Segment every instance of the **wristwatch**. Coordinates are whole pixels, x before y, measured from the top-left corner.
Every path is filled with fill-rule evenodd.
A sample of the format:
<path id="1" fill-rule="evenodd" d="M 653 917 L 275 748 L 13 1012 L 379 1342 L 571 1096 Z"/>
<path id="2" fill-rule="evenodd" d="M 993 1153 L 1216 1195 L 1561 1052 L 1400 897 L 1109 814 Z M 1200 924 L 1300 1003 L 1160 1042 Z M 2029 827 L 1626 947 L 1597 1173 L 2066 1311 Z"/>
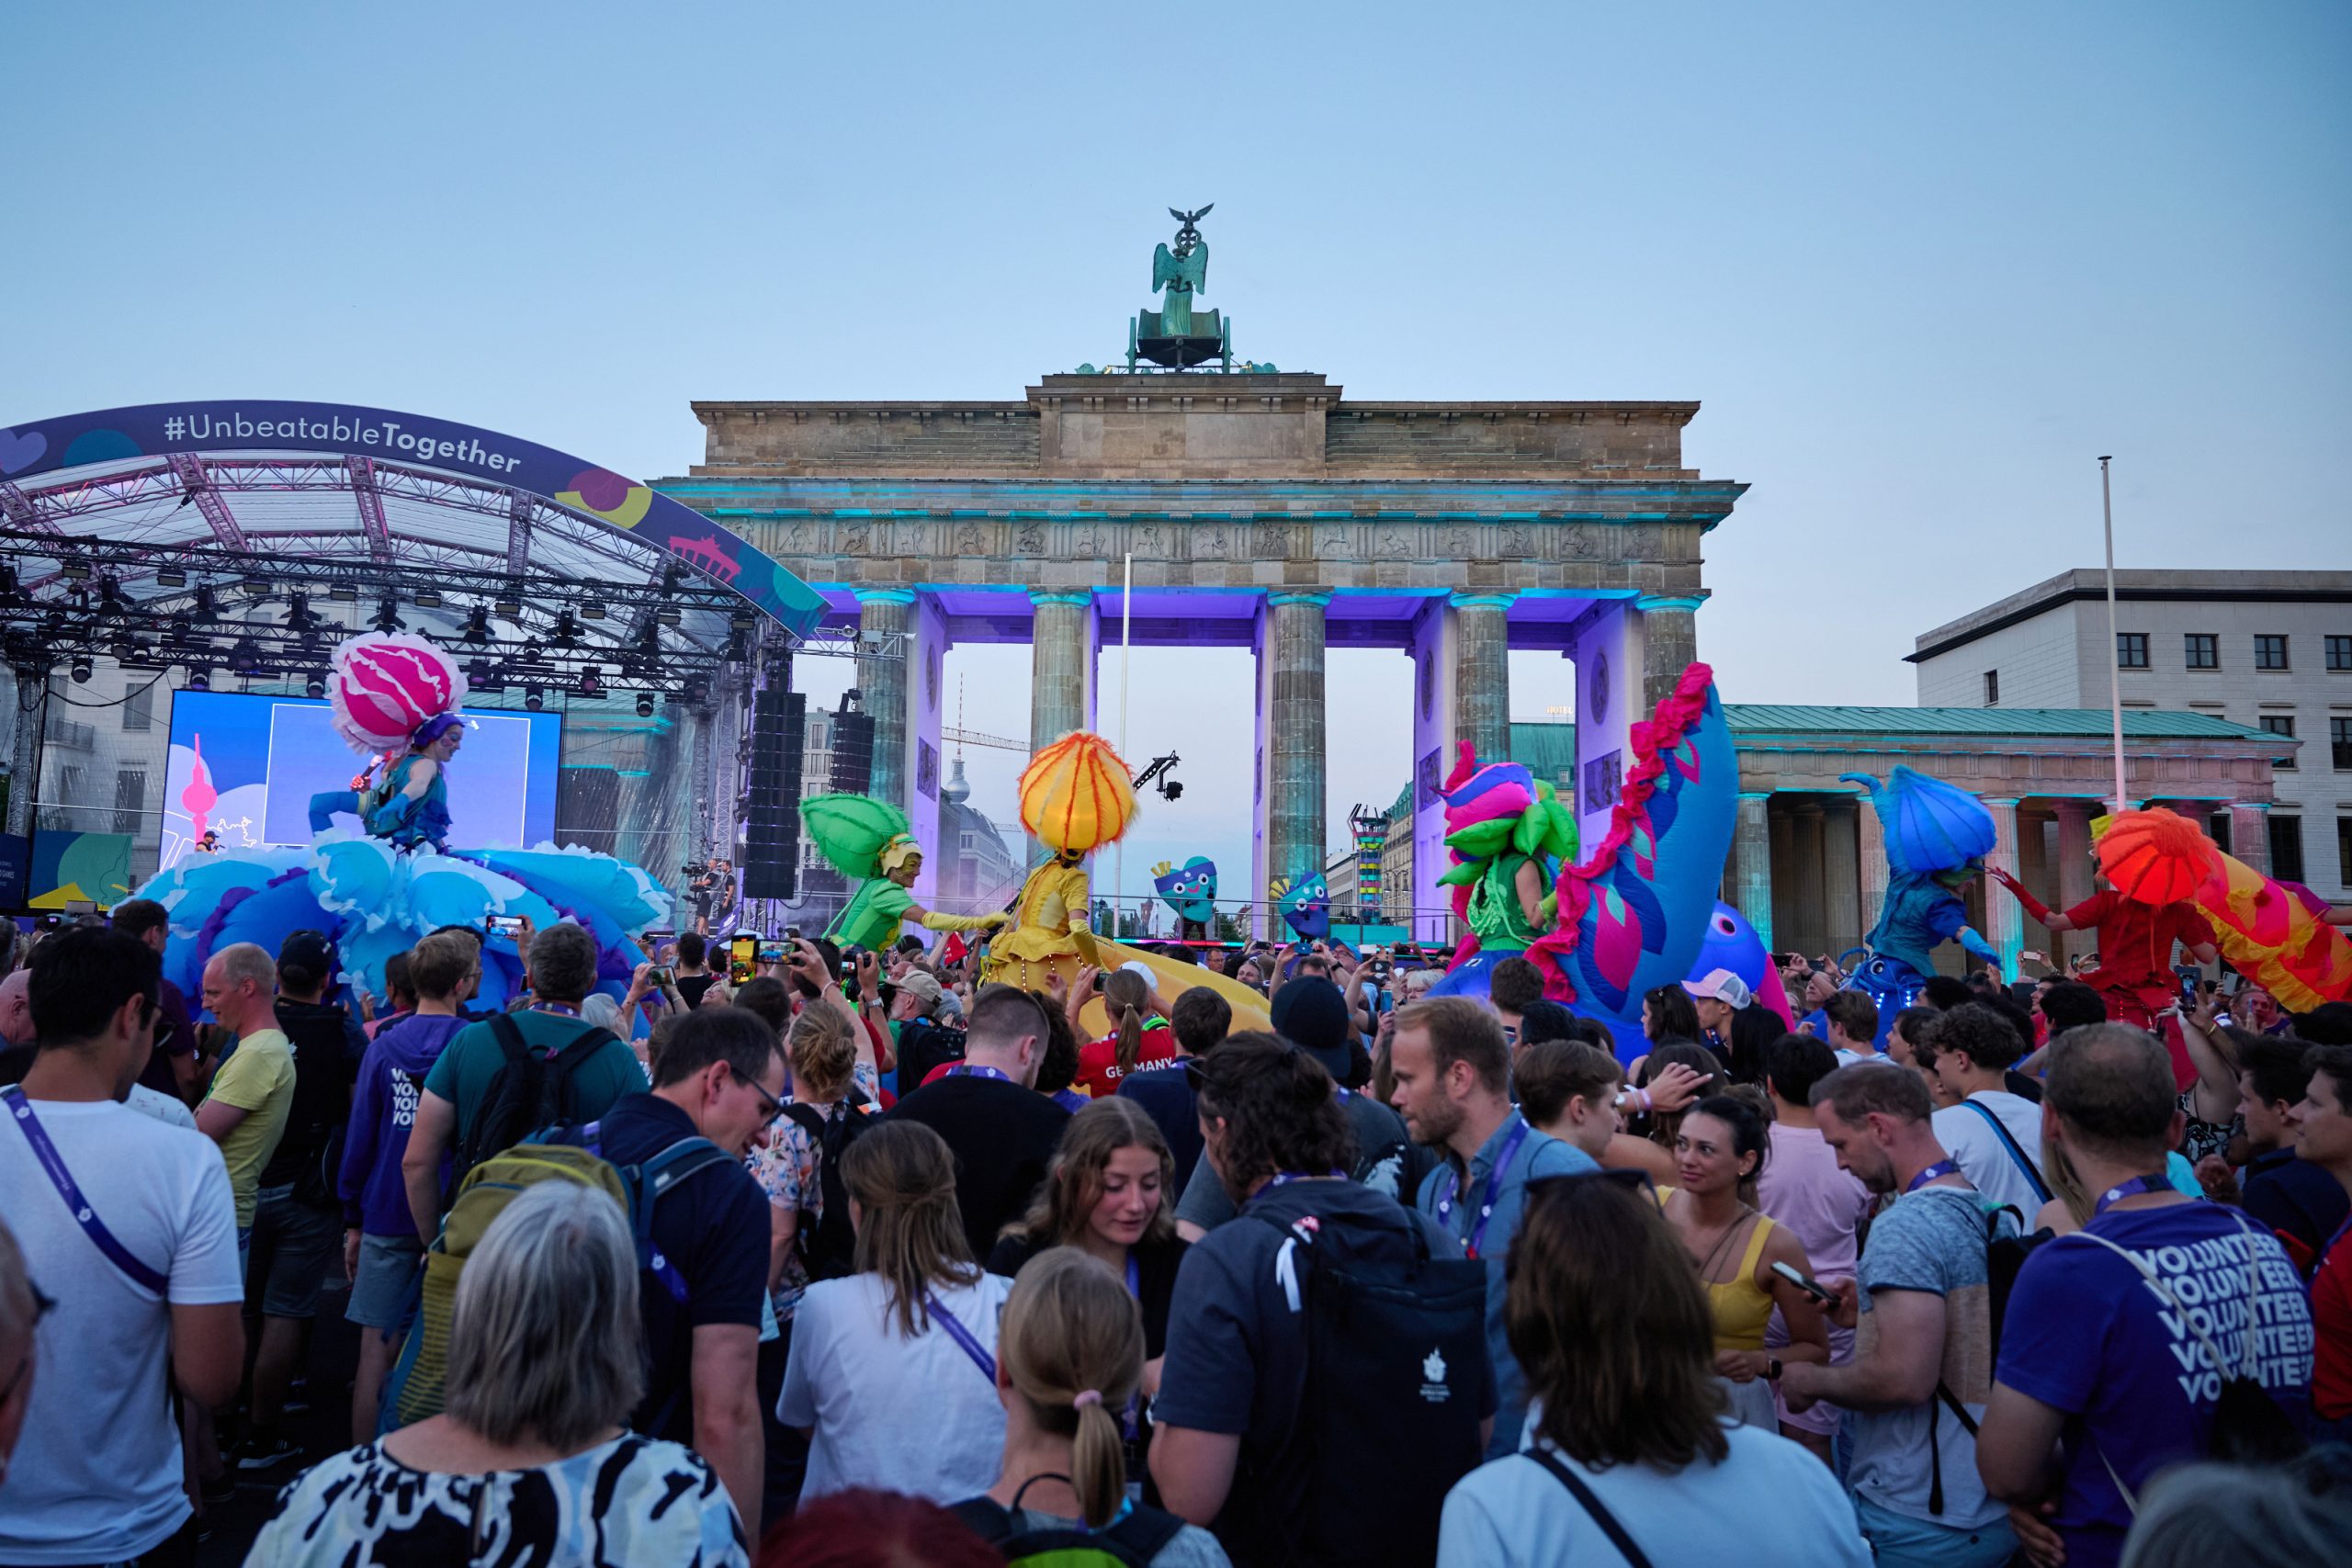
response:
<path id="1" fill-rule="evenodd" d="M 1780 1382 L 1783 1372 L 1783 1363 L 1778 1359 L 1768 1356 L 1766 1374 L 1768 1381 Z"/>

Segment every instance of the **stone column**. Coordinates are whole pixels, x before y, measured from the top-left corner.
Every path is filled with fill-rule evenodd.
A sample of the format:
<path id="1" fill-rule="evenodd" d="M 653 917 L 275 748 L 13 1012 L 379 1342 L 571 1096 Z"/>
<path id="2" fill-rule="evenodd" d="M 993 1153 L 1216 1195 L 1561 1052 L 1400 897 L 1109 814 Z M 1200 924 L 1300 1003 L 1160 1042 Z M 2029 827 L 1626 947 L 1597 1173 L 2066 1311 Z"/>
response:
<path id="1" fill-rule="evenodd" d="M 1830 796 L 1824 801 L 1823 837 L 1826 939 L 1834 955 L 1851 949 L 1860 942 L 1862 931 L 1860 908 L 1856 803 L 1849 797 Z"/>
<path id="2" fill-rule="evenodd" d="M 2271 874 L 2269 837 L 2267 826 L 2269 805 L 2258 802 L 2231 802 L 2230 807 L 2232 856 L 2265 877 Z M 12 803 L 11 818 L 15 816 Z"/>
<path id="3" fill-rule="evenodd" d="M 1781 809 L 1767 811 L 1767 827 L 1774 875 L 1770 899 L 1770 920 L 1778 940 L 1774 945 L 1782 951 L 1804 948 L 1804 918 L 1798 903 L 1797 887 L 1800 842 L 1793 798 L 1782 798 Z"/>
<path id="4" fill-rule="evenodd" d="M 1097 630 L 1091 591 L 1031 591 L 1034 608 L 1033 638 L 1032 750 L 1040 750 L 1072 731 L 1090 728 L 1093 715 L 1092 683 Z"/>
<path id="5" fill-rule="evenodd" d="M 1795 919 L 1791 941 L 1813 957 L 1829 946 L 1826 913 L 1826 890 L 1824 875 L 1824 812 L 1817 795 L 1801 798 L 1792 808 L 1795 857 Z"/>
<path id="6" fill-rule="evenodd" d="M 1862 937 L 1866 938 L 1883 914 L 1890 879 L 1890 867 L 1885 854 L 1883 827 L 1874 808 L 1858 794 L 1855 804 L 1860 917 Z"/>
<path id="7" fill-rule="evenodd" d="M 1455 711 L 1456 739 L 1469 741 L 1480 764 L 1510 758 L 1510 703 L 1507 615 L 1512 595 L 1455 593 L 1450 598 L 1454 619 L 1456 701 Z"/>
<path id="8" fill-rule="evenodd" d="M 1326 644 L 1325 612 L 1331 595 L 1324 591 L 1277 591 L 1268 595 L 1262 657 L 1269 663 L 1264 677 L 1269 698 L 1264 716 L 1266 875 L 1296 882 L 1319 871 L 1324 862 L 1327 824 L 1325 668 Z M 1261 903 L 1268 902 L 1262 886 L 1252 891 Z"/>
<path id="9" fill-rule="evenodd" d="M 24 837 L 32 831 L 33 814 L 39 790 L 39 766 L 42 726 L 46 710 L 47 675 L 39 670 L 19 668 L 15 672 L 16 705 L 10 759 L 11 773 L 7 800 L 6 831 Z"/>
<path id="10" fill-rule="evenodd" d="M 1635 600 L 1634 606 L 1641 618 L 1644 666 L 1640 718 L 1647 719 L 1660 701 L 1669 694 L 1688 666 L 1696 660 L 1695 613 L 1703 602 L 1703 597 L 1668 597 L 1645 594 Z"/>
<path id="11" fill-rule="evenodd" d="M 907 773 L 908 637 L 916 595 L 909 590 L 859 590 L 855 592 L 860 610 L 860 654 L 855 663 L 864 711 L 876 722 L 869 795 L 874 798 L 903 809 L 909 805 L 909 780 Z"/>
<path id="12" fill-rule="evenodd" d="M 2095 887 L 2090 822 L 2104 807 L 2103 803 L 2072 798 L 2056 801 L 2057 834 L 2053 909 L 2061 913 L 2092 896 Z M 2096 946 L 2096 932 L 2069 932 L 2052 940 L 2051 957 L 2067 960 L 2091 952 Z"/>
<path id="13" fill-rule="evenodd" d="M 1757 931 L 1768 953 L 1773 950 L 1772 880 L 1773 871 L 1769 814 L 1770 793 L 1743 792 L 1739 797 L 1733 855 L 1736 905 Z"/>
<path id="14" fill-rule="evenodd" d="M 2017 977 L 2018 956 L 2023 945 L 2023 911 L 2005 887 L 1990 886 L 1984 891 L 1985 921 L 1982 933 L 1998 953 L 2004 979 Z M 1993 815 L 1996 829 L 1996 844 L 1985 862 L 2016 875 L 2019 868 L 2018 800 L 2011 798 L 1984 798 L 1983 803 Z"/>

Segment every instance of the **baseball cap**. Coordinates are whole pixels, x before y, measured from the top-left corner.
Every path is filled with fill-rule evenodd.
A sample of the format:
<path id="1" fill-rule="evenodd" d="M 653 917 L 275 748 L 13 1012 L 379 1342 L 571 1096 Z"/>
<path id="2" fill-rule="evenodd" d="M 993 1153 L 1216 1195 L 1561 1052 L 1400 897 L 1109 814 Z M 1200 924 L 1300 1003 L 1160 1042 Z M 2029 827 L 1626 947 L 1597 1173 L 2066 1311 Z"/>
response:
<path id="1" fill-rule="evenodd" d="M 300 930 L 291 933 L 283 941 L 277 954 L 277 964 L 280 968 L 293 968 L 323 979 L 332 976 L 337 964 L 334 948 L 322 933 L 313 930 Z"/>
<path id="2" fill-rule="evenodd" d="M 1275 1032 L 1315 1057 L 1338 1083 L 1347 1083 L 1351 1072 L 1351 1029 L 1348 1008 L 1341 990 L 1328 978 L 1308 975 L 1286 982 L 1273 994 L 1268 1014 Z"/>
<path id="3" fill-rule="evenodd" d="M 1695 980 L 1684 980 L 1683 989 L 1695 998 L 1721 1000 L 1736 1010 L 1747 1008 L 1754 998 L 1748 985 L 1737 975 L 1727 969 L 1715 968 Z"/>
<path id="4" fill-rule="evenodd" d="M 898 990 L 915 996 L 922 1004 L 924 1012 L 927 1016 L 939 1007 L 944 991 L 937 979 L 926 971 L 910 967 L 892 983 Z"/>

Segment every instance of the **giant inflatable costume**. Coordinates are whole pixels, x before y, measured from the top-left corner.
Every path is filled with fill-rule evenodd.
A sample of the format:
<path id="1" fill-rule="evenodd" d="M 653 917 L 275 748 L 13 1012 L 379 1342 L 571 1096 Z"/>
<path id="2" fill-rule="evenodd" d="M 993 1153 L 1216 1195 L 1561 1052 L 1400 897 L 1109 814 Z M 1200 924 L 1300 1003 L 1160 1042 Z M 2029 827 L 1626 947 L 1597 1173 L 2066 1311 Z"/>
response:
<path id="1" fill-rule="evenodd" d="M 1170 1002 L 1185 989 L 1203 985 L 1216 990 L 1234 1008 L 1234 1030 L 1269 1028 L 1266 998 L 1226 976 L 1095 936 L 1090 926 L 1090 885 L 1084 855 L 1122 837 L 1135 818 L 1137 807 L 1127 767 L 1102 737 L 1077 730 L 1035 754 L 1018 782 L 1023 826 L 1055 852 L 1031 873 L 1012 905 L 1012 929 L 998 931 L 989 941 L 980 978 L 1041 990 L 1057 977 L 1067 986 L 1083 964 L 1108 969 L 1136 962 L 1150 968 L 1159 994 Z M 1089 1002 L 1080 1021 L 1096 1035 L 1109 1031 L 1099 998 Z"/>
<path id="2" fill-rule="evenodd" d="M 1999 953 L 1970 923 L 1959 892 L 1985 873 L 1984 857 L 1996 843 L 1997 829 L 1991 813 L 1973 793 L 1898 764 L 1883 784 L 1871 773 L 1842 773 L 1841 781 L 1862 785 L 1879 819 L 1891 874 L 1879 918 L 1865 939 L 1867 956 L 1851 969 L 1845 987 L 1869 993 L 1879 1010 L 1879 1040 L 1885 1040 L 1896 1012 L 1914 1005 L 1934 970 L 1933 951 L 1946 941 L 1956 941 L 1967 951 L 1998 966 Z"/>
<path id="3" fill-rule="evenodd" d="M 1004 923 L 1006 916 L 957 917 L 922 908 L 910 890 L 920 873 L 923 857 L 905 814 L 887 803 L 850 793 L 814 796 L 801 803 L 801 821 L 812 842 L 833 867 L 857 882 L 856 891 L 828 930 L 827 936 L 842 947 L 858 946 L 878 952 L 896 942 L 909 915 L 926 929 L 940 931 L 984 931 Z"/>
<path id="4" fill-rule="evenodd" d="M 164 974 L 194 997 L 209 956 L 230 944 L 251 942 L 273 953 L 294 930 L 317 929 L 334 942 L 345 976 L 377 997 L 384 995 L 384 962 L 442 925 L 482 927 L 487 916 L 526 916 L 541 929 L 571 917 L 594 936 L 600 948 L 599 989 L 618 998 L 641 955 L 629 938 L 670 919 L 670 894 L 635 865 L 577 847 L 447 848 L 448 795 L 464 735 L 465 679 L 454 661 L 426 641 L 406 636 L 362 634 L 335 650 L 329 686 L 334 728 L 360 756 L 374 760 L 351 790 L 312 798 L 312 822 L 348 813 L 365 831 L 328 826 L 307 847 L 233 850 L 187 858 L 136 891 L 163 904 L 171 917 Z M 521 960 L 510 937 L 493 934 L 484 945 L 481 1004 L 501 1005 L 520 984 Z M 197 787 L 209 787 L 199 767 Z"/>
<path id="5" fill-rule="evenodd" d="M 2098 967 L 2082 978 L 2104 998 L 2109 1019 L 2157 1031 L 2157 1015 L 2180 1001 L 2180 984 L 2172 968 L 2176 942 L 2193 948 L 2212 943 L 2212 925 L 2191 897 L 2200 885 L 2222 874 L 2220 852 L 2197 824 L 2174 811 L 2154 809 L 2124 812 L 2094 824 L 2095 854 L 2107 886 L 2063 913 L 2069 930 L 2095 931 Z M 2027 913 L 2048 927 L 2053 913 L 2006 871 L 1996 869 L 1992 874 L 2011 892 Z"/>
<path id="6" fill-rule="evenodd" d="M 1189 858 L 1180 869 L 1164 861 L 1152 868 L 1156 891 L 1175 915 L 1179 922 L 1179 939 L 1189 942 L 1208 940 L 1216 914 L 1217 872 L 1215 863 L 1207 857 L 1196 855 Z"/>
<path id="7" fill-rule="evenodd" d="M 1550 784 L 1535 780 L 1524 765 L 1510 762 L 1477 763 L 1468 741 L 1463 741 L 1454 771 L 1441 789 L 1452 866 L 1439 878 L 1439 886 L 1451 887 L 1453 913 L 1468 929 L 1436 994 L 1485 994 L 1494 964 L 1527 951 L 1532 942 L 1552 929 L 1556 898 L 1551 888 L 1560 868 L 1573 857 L 1577 840 L 1573 816 L 1555 797 Z"/>
<path id="8" fill-rule="evenodd" d="M 1706 940 L 1735 825 L 1737 796 L 1736 763 L 1730 734 L 1708 665 L 1692 664 L 1647 720 L 1632 727 L 1629 761 L 1604 838 L 1585 861 L 1562 871 L 1551 898 L 1556 914 L 1551 928 L 1522 940 L 1518 931 L 1534 927 L 1518 898 L 1515 865 L 1494 886 L 1487 881 L 1498 867 L 1476 860 L 1473 840 L 1462 846 L 1465 859 L 1446 875 L 1455 879 L 1457 908 L 1467 922 L 1475 908 L 1488 934 L 1474 926 L 1440 991 L 1483 993 L 1490 964 L 1517 942 L 1545 974 L 1546 995 L 1609 1025 L 1624 1057 L 1645 1048 L 1639 1022 L 1643 993 L 1688 976 Z M 1475 768 L 1448 791 L 1449 840 L 1463 829 L 1497 818 L 1511 823 L 1507 836 L 1487 831 L 1490 862 L 1504 852 L 1532 856 L 1546 840 L 1534 837 L 1521 849 L 1516 832 L 1527 806 L 1512 811 L 1507 795 L 1484 806 Z M 1497 774 L 1496 785 L 1508 789 L 1513 781 Z"/>
<path id="9" fill-rule="evenodd" d="M 1294 885 L 1288 879 L 1275 878 L 1269 886 L 1269 897 L 1290 930 L 1302 941 L 1328 941 L 1331 931 L 1330 913 L 1331 898 L 1326 876 L 1319 871 Z"/>

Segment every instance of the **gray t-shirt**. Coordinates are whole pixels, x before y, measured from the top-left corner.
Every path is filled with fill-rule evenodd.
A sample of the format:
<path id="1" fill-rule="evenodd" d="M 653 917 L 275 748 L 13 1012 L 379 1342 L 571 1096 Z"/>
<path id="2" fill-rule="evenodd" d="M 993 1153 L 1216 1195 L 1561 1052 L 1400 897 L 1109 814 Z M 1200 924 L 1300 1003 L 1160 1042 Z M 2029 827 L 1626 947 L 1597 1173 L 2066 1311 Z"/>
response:
<path id="1" fill-rule="evenodd" d="M 1946 1306 L 1940 1381 L 1980 1422 L 1992 1382 L 1990 1298 L 1986 1259 L 1988 1200 L 1962 1187 L 1928 1187 L 1899 1199 L 1873 1220 L 1857 1270 L 1860 1294 L 1855 1359 L 1871 1358 L 1877 1339 L 1872 1294 L 1883 1291 L 1916 1291 L 1941 1296 Z M 1974 1529 L 2005 1517 L 2005 1506 L 1987 1497 L 1977 1472 L 1973 1438 L 1939 1396 L 1923 1404 L 1892 1411 L 1855 1412 L 1849 1486 L 1858 1496 L 1896 1514 L 1955 1529 Z M 1936 1457 L 1939 1455 L 1943 1508 L 1939 1515 L 1929 1507 Z"/>

